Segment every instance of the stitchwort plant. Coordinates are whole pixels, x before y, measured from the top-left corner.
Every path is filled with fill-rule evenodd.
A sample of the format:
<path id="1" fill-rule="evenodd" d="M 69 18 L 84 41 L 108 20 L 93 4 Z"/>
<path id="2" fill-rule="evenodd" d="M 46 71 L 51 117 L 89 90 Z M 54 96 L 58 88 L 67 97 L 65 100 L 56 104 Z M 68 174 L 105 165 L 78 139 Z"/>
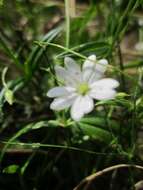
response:
<path id="1" fill-rule="evenodd" d="M 0 72 L 1 76 L 0 87 L 0 190 L 123 190 L 143 190 L 143 0 L 8 0 L 0 0 Z"/>

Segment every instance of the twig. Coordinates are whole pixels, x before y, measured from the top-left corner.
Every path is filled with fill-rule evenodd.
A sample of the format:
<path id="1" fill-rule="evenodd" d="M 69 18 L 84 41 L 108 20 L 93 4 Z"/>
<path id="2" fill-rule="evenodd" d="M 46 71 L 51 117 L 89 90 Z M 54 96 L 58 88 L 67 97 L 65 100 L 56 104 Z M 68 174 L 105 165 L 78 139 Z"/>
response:
<path id="1" fill-rule="evenodd" d="M 87 190 L 89 186 L 92 182 L 92 181 L 101 176 L 107 173 L 108 172 L 113 171 L 111 170 L 116 170 L 120 168 L 133 168 L 143 170 L 143 167 L 138 165 L 123 164 L 119 164 L 119 165 L 112 166 L 104 169 L 100 171 L 98 171 L 98 172 L 91 175 L 90 175 L 82 180 L 73 190 L 81 190 L 79 189 L 85 185 L 85 188 L 83 189 Z"/>

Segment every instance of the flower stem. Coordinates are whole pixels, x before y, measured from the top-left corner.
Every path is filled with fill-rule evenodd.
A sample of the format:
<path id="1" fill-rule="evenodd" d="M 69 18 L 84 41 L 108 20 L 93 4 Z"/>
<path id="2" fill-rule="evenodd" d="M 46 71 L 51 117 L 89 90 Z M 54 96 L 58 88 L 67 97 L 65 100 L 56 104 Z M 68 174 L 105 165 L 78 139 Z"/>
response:
<path id="1" fill-rule="evenodd" d="M 126 91 L 126 86 L 125 85 L 126 83 L 125 78 L 123 73 L 124 69 L 123 58 L 122 59 L 122 54 L 119 42 L 117 45 L 118 49 L 118 53 L 119 59 L 120 70 L 122 71 L 120 74 L 122 85 L 121 83 L 122 86 L 121 87 L 123 91 Z"/>
<path id="2" fill-rule="evenodd" d="M 57 86 L 58 83 L 57 78 L 54 76 L 56 76 L 55 72 L 54 65 L 50 63 L 48 57 L 46 53 L 46 48 L 44 51 L 44 55 L 46 60 L 49 65 L 49 67 L 50 71 L 54 78 L 54 81 Z"/>
<path id="3" fill-rule="evenodd" d="M 70 1 L 69 3 L 70 0 L 65 0 L 65 10 L 66 24 L 66 47 L 69 48 L 70 40 L 70 3 L 69 5 Z"/>

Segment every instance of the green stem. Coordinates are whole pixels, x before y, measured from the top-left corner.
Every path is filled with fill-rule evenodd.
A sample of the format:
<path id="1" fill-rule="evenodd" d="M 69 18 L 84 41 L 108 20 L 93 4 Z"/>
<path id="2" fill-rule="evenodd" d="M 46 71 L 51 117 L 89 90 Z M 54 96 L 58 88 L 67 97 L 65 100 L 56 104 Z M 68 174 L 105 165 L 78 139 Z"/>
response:
<path id="1" fill-rule="evenodd" d="M 54 78 L 55 85 L 59 84 L 58 83 L 58 81 L 56 77 L 55 78 L 56 74 L 55 71 L 54 66 L 51 62 L 50 64 L 48 57 L 46 53 L 46 48 L 43 53 L 48 64 L 49 64 L 49 68 L 51 73 Z"/>
<path id="2" fill-rule="evenodd" d="M 61 45 L 48 42 L 45 42 L 35 41 L 35 45 L 36 44 L 42 47 L 43 48 L 48 47 L 46 46 L 51 46 L 59 48 L 65 51 L 66 52 L 72 53 L 73 55 L 77 55 L 76 56 L 81 58 L 85 60 L 86 58 L 87 60 L 87 57 L 73 50 L 66 47 L 62 46 Z M 58 56 L 54 57 L 57 58 L 58 58 Z"/>
<path id="3" fill-rule="evenodd" d="M 119 24 L 116 31 L 113 43 L 114 44 L 119 37 L 119 34 L 121 38 L 124 34 L 128 26 L 128 21 L 126 25 L 122 30 L 123 31 L 120 31 L 122 26 L 124 22 L 123 22 L 125 18 L 129 15 L 130 16 L 136 8 L 138 6 L 139 0 L 134 1 L 136 0 L 130 0 L 127 6 L 127 7 L 122 15 L 119 20 Z"/>
<path id="4" fill-rule="evenodd" d="M 13 145 L 26 146 L 34 149 L 42 147 L 53 148 L 58 149 L 56 148 L 68 150 L 77 151 L 83 152 L 91 154 L 96 154 L 101 156 L 105 156 L 106 154 L 106 156 L 117 155 L 122 155 L 122 152 L 121 154 L 117 153 L 113 153 L 97 152 L 91 150 L 85 149 L 80 148 L 66 145 L 49 144 L 35 143 L 31 143 L 15 142 L 11 142 L 3 141 L 0 143 L 6 144 L 7 147 L 7 143 L 9 147 L 9 145 Z M 2 149 L 1 151 L 3 151 Z"/>
<path id="5" fill-rule="evenodd" d="M 7 88 L 8 88 L 5 80 L 5 77 L 8 70 L 8 67 L 5 67 L 2 73 L 2 82 L 4 87 Z"/>
<path id="6" fill-rule="evenodd" d="M 72 53 L 72 54 L 77 56 L 78 57 L 83 58 L 81 59 L 85 60 L 89 57 L 87 57 L 73 50 L 73 48 L 71 49 L 65 47 L 58 44 L 51 43 L 49 42 L 45 42 L 35 41 L 35 45 L 36 44 L 42 47 L 42 48 L 46 48 L 48 46 L 56 47 L 61 49 L 65 51 L 66 52 Z M 121 73 L 129 79 L 133 81 L 134 81 L 134 78 L 129 74 L 125 73 L 118 68 L 110 64 L 109 66 L 108 64 L 108 68 L 112 69 L 114 71 Z M 56 55 L 58 56 L 55 56 L 55 60 L 56 59 L 60 56 Z"/>
<path id="7" fill-rule="evenodd" d="M 15 64 L 18 68 L 23 70 L 23 66 L 18 59 L 18 55 L 17 57 L 13 51 L 6 42 L 2 35 L 0 33 L 0 45 L 2 46 L 6 53 L 13 62 L 14 64 L 15 62 Z"/>
<path id="8" fill-rule="evenodd" d="M 66 24 L 66 47 L 69 48 L 70 40 L 70 10 L 69 1 L 71 0 L 65 0 L 65 10 Z"/>
<path id="9" fill-rule="evenodd" d="M 121 85 L 123 91 L 126 91 L 126 88 L 125 83 L 126 85 L 124 74 L 123 75 L 124 70 L 124 66 L 123 61 L 122 54 L 120 46 L 120 43 L 118 43 L 118 51 L 119 61 L 120 69 L 122 72 L 121 71 L 120 76 L 122 84 L 121 83 L 122 87 Z"/>
<path id="10" fill-rule="evenodd" d="M 143 27 L 140 27 L 139 30 L 139 42 L 143 42 Z"/>

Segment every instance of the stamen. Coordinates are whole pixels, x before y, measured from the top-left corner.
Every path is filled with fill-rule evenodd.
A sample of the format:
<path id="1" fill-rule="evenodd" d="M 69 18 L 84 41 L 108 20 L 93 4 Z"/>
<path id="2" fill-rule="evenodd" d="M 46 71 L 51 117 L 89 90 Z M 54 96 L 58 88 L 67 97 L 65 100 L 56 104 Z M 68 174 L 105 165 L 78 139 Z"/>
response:
<path id="1" fill-rule="evenodd" d="M 87 83 L 83 83 L 81 84 L 77 87 L 77 91 L 79 94 L 84 95 L 89 91 L 89 87 Z"/>

